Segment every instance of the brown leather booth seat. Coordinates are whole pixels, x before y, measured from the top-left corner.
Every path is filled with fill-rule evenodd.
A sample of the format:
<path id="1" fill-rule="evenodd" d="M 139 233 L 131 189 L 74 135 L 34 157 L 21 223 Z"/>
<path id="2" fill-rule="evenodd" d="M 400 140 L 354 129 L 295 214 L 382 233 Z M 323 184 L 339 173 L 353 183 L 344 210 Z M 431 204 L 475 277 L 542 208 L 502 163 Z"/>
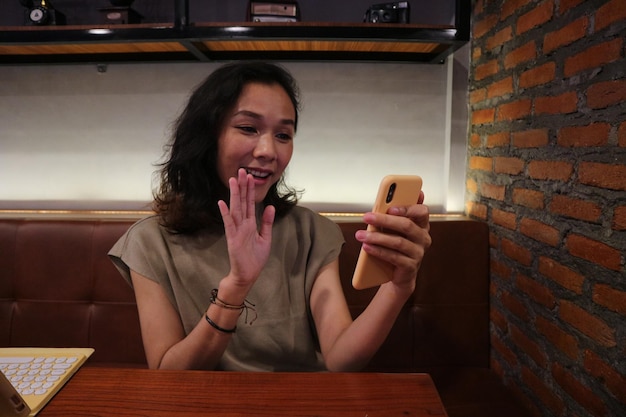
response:
<path id="1" fill-rule="evenodd" d="M 109 249 L 133 221 L 43 219 L 0 219 L 0 346 L 94 347 L 95 352 L 87 364 L 99 366 L 146 366 L 134 296 L 131 289 L 118 273 L 106 255 Z M 463 218 L 431 221 L 432 244 L 418 274 L 416 291 L 404 307 L 387 340 L 366 370 L 386 372 L 427 372 L 432 375 L 450 417 L 501 416 L 515 417 L 525 415 L 489 367 L 489 249 L 487 224 Z M 346 240 L 340 259 L 340 270 L 347 301 L 354 316 L 362 312 L 376 290 L 355 291 L 350 283 L 360 246 L 354 238 L 354 231 L 365 227 L 361 222 L 338 222 Z"/>

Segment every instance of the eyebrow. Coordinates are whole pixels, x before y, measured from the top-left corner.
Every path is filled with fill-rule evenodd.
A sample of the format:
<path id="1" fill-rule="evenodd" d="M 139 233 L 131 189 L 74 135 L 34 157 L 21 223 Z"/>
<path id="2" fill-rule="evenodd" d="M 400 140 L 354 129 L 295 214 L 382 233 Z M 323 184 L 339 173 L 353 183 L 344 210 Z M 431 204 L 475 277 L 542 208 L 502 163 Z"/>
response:
<path id="1" fill-rule="evenodd" d="M 263 116 L 257 113 L 251 111 L 245 110 L 241 110 L 239 111 L 234 113 L 232 117 L 240 115 L 246 116 L 260 120 L 263 119 Z M 281 124 L 295 126 L 295 121 L 292 119 L 281 119 Z"/>

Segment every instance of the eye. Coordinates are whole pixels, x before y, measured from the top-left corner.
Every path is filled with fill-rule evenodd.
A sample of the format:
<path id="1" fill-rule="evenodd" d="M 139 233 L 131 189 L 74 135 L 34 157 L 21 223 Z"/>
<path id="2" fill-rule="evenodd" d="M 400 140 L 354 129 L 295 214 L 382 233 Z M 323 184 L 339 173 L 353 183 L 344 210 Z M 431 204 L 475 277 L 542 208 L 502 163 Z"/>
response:
<path id="1" fill-rule="evenodd" d="M 257 129 L 253 126 L 243 125 L 239 125 L 241 126 L 236 126 L 236 128 L 245 134 L 253 134 L 257 133 Z"/>
<path id="2" fill-rule="evenodd" d="M 293 135 L 292 134 L 284 133 L 278 133 L 277 135 L 276 133 L 276 138 L 282 142 L 287 142 L 292 140 L 293 139 Z"/>

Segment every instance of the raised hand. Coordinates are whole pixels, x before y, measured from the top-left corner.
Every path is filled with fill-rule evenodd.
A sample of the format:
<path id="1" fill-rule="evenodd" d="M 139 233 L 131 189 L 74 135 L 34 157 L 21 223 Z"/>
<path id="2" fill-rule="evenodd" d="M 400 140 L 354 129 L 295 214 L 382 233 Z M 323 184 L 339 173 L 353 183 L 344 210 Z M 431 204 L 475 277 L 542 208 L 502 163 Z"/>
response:
<path id="1" fill-rule="evenodd" d="M 231 269 L 230 276 L 236 280 L 234 284 L 250 288 L 254 283 L 268 260 L 272 241 L 272 228 L 275 215 L 275 209 L 272 205 L 266 207 L 261 218 L 260 228 L 257 224 L 255 201 L 255 187 L 253 177 L 243 169 L 238 169 L 237 178 L 232 177 L 229 179 L 230 199 L 229 207 L 222 199 L 218 203 L 224 224 Z"/>

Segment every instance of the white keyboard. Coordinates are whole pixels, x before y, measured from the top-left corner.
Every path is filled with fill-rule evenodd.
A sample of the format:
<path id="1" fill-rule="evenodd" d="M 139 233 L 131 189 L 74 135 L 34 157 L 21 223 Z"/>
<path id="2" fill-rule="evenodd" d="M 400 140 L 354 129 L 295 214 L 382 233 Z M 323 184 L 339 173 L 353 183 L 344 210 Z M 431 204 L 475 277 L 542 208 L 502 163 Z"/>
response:
<path id="1" fill-rule="evenodd" d="M 0 348 L 0 370 L 17 390 L 31 410 L 31 416 L 36 415 L 43 407 L 61 388 L 80 367 L 94 351 L 89 348 L 64 348 L 60 349 L 48 348 Z"/>

